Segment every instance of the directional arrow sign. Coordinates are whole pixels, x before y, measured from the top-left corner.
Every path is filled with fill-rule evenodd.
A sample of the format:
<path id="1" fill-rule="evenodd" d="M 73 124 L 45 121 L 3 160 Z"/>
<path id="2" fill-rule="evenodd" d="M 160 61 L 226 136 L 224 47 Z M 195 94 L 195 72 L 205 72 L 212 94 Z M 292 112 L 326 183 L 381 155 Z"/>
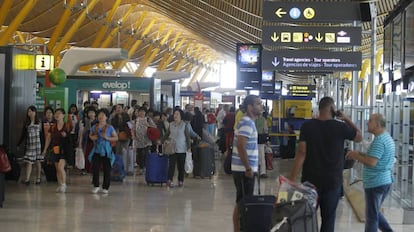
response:
<path id="1" fill-rule="evenodd" d="M 278 37 L 276 32 L 275 31 L 271 37 L 271 39 L 274 43 L 275 42 L 279 40 L 279 37 Z"/>
<path id="2" fill-rule="evenodd" d="M 274 57 L 274 60 L 272 62 L 273 66 L 276 67 L 281 63 L 279 61 L 278 63 L 278 58 L 276 57 Z"/>
<path id="3" fill-rule="evenodd" d="M 262 56 L 262 66 L 263 70 L 273 70 L 296 71 L 353 71 L 360 70 L 361 68 L 362 59 L 361 52 L 335 52 L 316 50 L 290 50 L 268 51 L 264 50 Z"/>
<path id="4" fill-rule="evenodd" d="M 317 37 L 315 37 L 316 41 L 321 42 L 322 41 L 324 37 L 320 35 L 322 34 L 320 32 L 319 34 L 318 32 Z"/>
<path id="5" fill-rule="evenodd" d="M 278 8 L 275 13 L 275 15 L 279 17 L 280 18 L 284 17 L 283 16 L 284 14 L 285 16 L 287 12 L 283 11 L 283 9 L 282 8 Z"/>
<path id="6" fill-rule="evenodd" d="M 262 26 L 262 44 L 266 46 L 285 46 L 304 47 L 308 46 L 317 47 L 324 47 L 331 46 L 329 47 L 360 46 L 361 44 L 361 27 L 314 27 L 298 26 L 294 27 L 292 26 L 288 27 L 284 26 Z M 278 38 L 283 34 L 291 39 L 287 40 Z"/>
<path id="7" fill-rule="evenodd" d="M 346 22 L 359 21 L 361 20 L 360 7 L 360 3 L 356 2 L 309 2 L 311 1 L 303 2 L 272 1 L 264 1 L 263 10 L 263 21 L 282 22 Z"/>

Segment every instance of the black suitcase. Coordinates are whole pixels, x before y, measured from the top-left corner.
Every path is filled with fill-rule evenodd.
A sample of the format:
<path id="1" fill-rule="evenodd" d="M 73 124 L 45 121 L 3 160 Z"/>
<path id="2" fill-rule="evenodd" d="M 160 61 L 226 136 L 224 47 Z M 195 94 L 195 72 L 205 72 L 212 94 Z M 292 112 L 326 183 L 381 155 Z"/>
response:
<path id="1" fill-rule="evenodd" d="M 194 177 L 199 177 L 203 178 L 206 177 L 210 177 L 214 175 L 215 169 L 214 152 L 214 148 L 206 143 L 201 143 L 193 147 L 192 151 L 193 159 L 193 173 Z"/>
<path id="2" fill-rule="evenodd" d="M 272 214 L 276 201 L 276 197 L 272 195 L 260 195 L 260 177 L 261 176 L 257 175 L 258 181 L 258 195 L 246 196 L 239 202 L 238 207 L 239 214 L 240 220 L 240 231 L 247 232 L 269 232 L 272 226 Z"/>
<path id="3" fill-rule="evenodd" d="M 318 225 L 316 211 L 309 202 L 305 199 L 301 199 L 301 200 L 278 203 L 275 207 L 272 214 L 272 227 L 271 232 L 318 232 Z"/>
<path id="4" fill-rule="evenodd" d="M 44 172 L 47 182 L 57 182 L 56 168 L 55 167 L 54 163 L 48 163 L 44 162 L 43 164 L 42 162 L 42 168 Z"/>
<path id="5" fill-rule="evenodd" d="M 262 195 L 264 196 L 256 195 L 251 196 L 247 196 L 242 199 L 238 206 L 241 219 L 240 225 L 244 232 L 267 232 L 271 230 L 272 224 L 272 214 L 274 206 L 276 200 L 275 196 L 271 195 Z"/>

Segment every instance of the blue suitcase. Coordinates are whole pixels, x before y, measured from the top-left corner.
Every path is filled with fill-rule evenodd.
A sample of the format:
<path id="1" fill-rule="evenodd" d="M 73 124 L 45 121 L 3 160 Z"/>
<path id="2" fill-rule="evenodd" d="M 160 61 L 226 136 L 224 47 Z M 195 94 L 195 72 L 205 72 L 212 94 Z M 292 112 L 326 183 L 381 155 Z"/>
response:
<path id="1" fill-rule="evenodd" d="M 146 157 L 146 170 L 145 179 L 147 183 L 147 185 L 159 183 L 162 187 L 162 184 L 167 182 L 168 176 L 168 156 L 166 155 L 161 155 L 158 153 L 148 153 Z"/>
<path id="2" fill-rule="evenodd" d="M 124 166 L 123 157 L 120 155 L 115 155 L 115 161 L 112 167 L 111 172 L 111 181 L 123 182 L 124 177 L 125 179 L 126 174 Z"/>

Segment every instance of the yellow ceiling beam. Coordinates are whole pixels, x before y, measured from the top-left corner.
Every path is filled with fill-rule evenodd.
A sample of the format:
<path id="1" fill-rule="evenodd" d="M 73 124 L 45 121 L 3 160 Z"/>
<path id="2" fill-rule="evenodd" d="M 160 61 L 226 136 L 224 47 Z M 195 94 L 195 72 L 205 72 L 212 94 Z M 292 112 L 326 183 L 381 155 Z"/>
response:
<path id="1" fill-rule="evenodd" d="M 151 55 L 152 53 L 153 48 L 154 48 L 152 44 L 147 48 L 147 49 L 142 60 L 143 61 L 147 60 Z M 134 74 L 136 74 L 134 75 L 140 77 L 140 75 L 139 75 L 141 71 L 140 72 L 140 67 L 143 66 L 143 62 L 141 62 L 138 68 L 135 72 Z"/>
<path id="2" fill-rule="evenodd" d="M 122 68 L 135 53 L 143 41 L 142 39 L 137 39 L 130 47 L 129 44 L 131 41 L 132 43 L 134 39 L 133 35 L 129 40 L 127 45 L 126 45 L 125 49 L 128 50 L 128 59 L 119 62 L 114 66 L 118 69 Z M 144 30 L 141 35 L 141 38 L 145 37 L 154 24 L 156 20 L 154 17 Z M 135 25 L 135 29 L 138 30 L 138 29 L 142 24 L 147 14 L 147 12 L 143 12 L 138 20 Z"/>
<path id="3" fill-rule="evenodd" d="M 203 69 L 203 68 L 202 66 L 198 66 L 196 69 L 196 70 L 191 79 L 189 83 L 189 85 L 194 82 L 198 80 L 198 77 Z"/>
<path id="4" fill-rule="evenodd" d="M 26 41 L 22 32 L 18 31 L 16 31 L 16 34 L 18 38 L 19 42 L 19 43 L 24 44 L 26 43 Z"/>
<path id="5" fill-rule="evenodd" d="M 160 49 L 159 47 L 158 47 L 154 49 L 148 59 L 143 59 L 136 73 L 139 77 L 140 75 L 141 77 L 145 70 L 148 66 L 154 59 L 157 54 L 159 53 Z M 161 39 L 160 44 L 160 46 L 164 45 L 167 41 L 173 30 L 174 29 L 169 29 L 165 36 Z M 160 27 L 159 31 L 158 32 L 158 37 L 164 29 L 166 25 L 163 23 Z"/>
<path id="6" fill-rule="evenodd" d="M 181 40 L 176 46 L 175 44 L 176 42 L 170 44 L 170 48 L 174 47 L 173 52 L 167 53 L 164 55 L 161 61 L 157 70 L 160 71 L 161 71 L 165 70 L 167 66 L 172 60 L 174 56 L 174 53 L 178 51 L 186 40 L 185 39 L 181 39 Z M 181 34 L 182 33 L 178 34 L 181 35 Z"/>
<path id="7" fill-rule="evenodd" d="M 74 34 L 81 26 L 86 17 L 88 10 L 92 10 L 99 1 L 100 0 L 90 0 L 90 1 L 87 6 L 78 17 L 76 21 L 75 21 L 59 43 L 54 47 L 52 51 L 52 55 L 54 55 L 54 57 L 58 57 L 60 51 L 64 50 L 63 49 L 72 37 Z"/>
<path id="8" fill-rule="evenodd" d="M 4 25 L 5 20 L 8 12 L 13 4 L 13 1 L 3 1 L 2 5 L 0 9 L 0 25 Z"/>
<path id="9" fill-rule="evenodd" d="M 7 28 L 1 36 L 0 39 L 0 46 L 2 46 L 7 45 L 7 44 L 9 40 L 13 35 L 13 34 L 21 24 L 21 23 L 26 17 L 37 3 L 39 1 L 37 0 L 31 0 L 27 1 L 22 9 L 12 21 L 8 26 Z"/>
<path id="10" fill-rule="evenodd" d="M 116 0 L 113 4 L 113 5 L 106 19 L 104 24 L 102 25 L 100 29 L 96 35 L 94 42 L 92 43 L 92 47 L 95 48 L 97 48 L 102 40 L 103 37 L 108 28 L 108 26 L 111 23 L 113 16 L 118 8 L 121 2 L 121 0 Z"/>
<path id="11" fill-rule="evenodd" d="M 119 27 L 114 28 L 107 37 L 104 41 L 101 46 L 101 48 L 107 48 L 110 44 L 113 39 L 117 34 L 120 29 L 120 25 Z M 128 16 L 132 13 L 136 6 L 135 4 L 134 4 L 130 6 L 127 11 L 119 21 L 122 23 L 123 22 L 127 19 Z"/>
<path id="12" fill-rule="evenodd" d="M 184 57 L 180 59 L 179 60 L 173 69 L 173 71 L 180 71 L 182 67 L 186 61 L 186 60 Z M 183 52 L 182 52 L 184 56 L 186 55 L 187 51 L 191 51 L 193 48 L 194 44 L 190 44 L 183 48 Z"/>
<path id="13" fill-rule="evenodd" d="M 55 45 L 65 26 L 69 19 L 71 14 L 71 10 L 74 5 L 77 1 L 75 0 L 70 0 L 67 7 L 65 9 L 54 31 L 53 32 L 51 37 L 47 46 L 50 52 L 51 51 L 52 51 Z"/>

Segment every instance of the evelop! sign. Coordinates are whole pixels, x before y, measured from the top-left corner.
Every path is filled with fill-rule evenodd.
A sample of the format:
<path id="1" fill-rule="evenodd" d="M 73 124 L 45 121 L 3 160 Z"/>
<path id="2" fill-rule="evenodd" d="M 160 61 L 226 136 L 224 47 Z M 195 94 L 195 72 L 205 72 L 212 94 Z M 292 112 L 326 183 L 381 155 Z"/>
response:
<path id="1" fill-rule="evenodd" d="M 129 89 L 131 88 L 130 81 L 123 82 L 119 81 L 113 81 L 109 82 L 103 82 L 102 84 L 102 88 L 105 89 L 113 89 L 122 90 Z"/>

